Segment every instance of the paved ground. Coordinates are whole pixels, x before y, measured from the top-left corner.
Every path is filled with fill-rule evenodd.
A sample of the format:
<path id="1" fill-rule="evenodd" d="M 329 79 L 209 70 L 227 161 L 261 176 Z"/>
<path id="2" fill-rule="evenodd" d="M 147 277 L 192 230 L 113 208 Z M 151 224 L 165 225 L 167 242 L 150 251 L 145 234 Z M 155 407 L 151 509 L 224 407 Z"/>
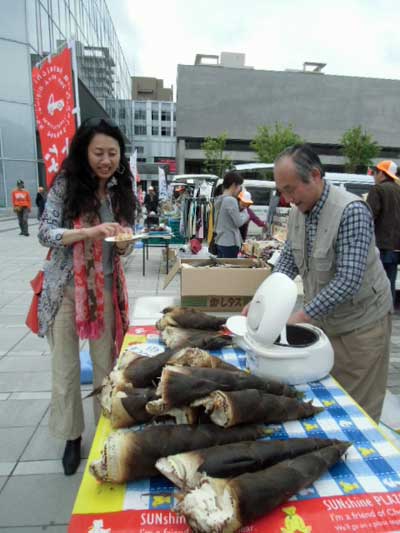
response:
<path id="1" fill-rule="evenodd" d="M 37 273 L 46 252 L 38 243 L 36 236 L 37 226 L 30 226 L 31 237 L 27 238 L 19 235 L 13 218 L 0 218 L 0 449 L 0 532 L 21 533 L 36 533 L 40 532 L 59 533 L 66 531 L 76 493 L 80 483 L 84 462 L 76 475 L 66 478 L 62 472 L 61 459 L 64 443 L 49 436 L 47 425 L 50 394 L 50 359 L 46 341 L 31 334 L 23 324 L 31 298 L 29 280 Z M 145 279 L 142 275 L 142 256 L 139 250 L 128 260 L 126 268 L 131 304 L 136 297 L 154 295 L 177 295 L 179 290 L 178 279 L 174 280 L 165 292 L 161 288 L 164 275 L 160 273 L 161 249 L 151 249 Z M 392 357 L 388 386 L 393 393 L 400 396 L 400 317 L 395 316 L 392 349 Z M 83 455 L 87 457 L 95 429 L 91 409 L 91 404 L 88 400 L 85 404 L 86 422 L 87 426 L 83 438 Z"/>
<path id="2" fill-rule="evenodd" d="M 29 281 L 38 271 L 46 252 L 36 239 L 37 225 L 30 227 L 31 237 L 19 236 L 14 219 L 0 218 L 0 445 L 0 532 L 21 533 L 35 533 L 41 531 L 60 533 L 66 531 L 75 497 L 85 463 L 80 466 L 80 473 L 70 477 L 63 476 L 61 461 L 64 443 L 50 436 L 47 429 L 50 394 L 50 358 L 46 341 L 30 333 L 23 323 L 31 300 Z M 146 268 L 146 277 L 142 277 L 142 252 L 138 249 L 129 259 L 126 266 L 128 285 L 131 305 L 135 297 L 162 294 L 175 296 L 178 292 L 178 280 L 173 281 L 166 292 L 160 288 L 164 275 L 160 273 L 161 248 L 151 249 Z M 84 403 L 86 418 L 86 428 L 83 438 L 83 456 L 87 457 L 95 430 L 90 399 Z"/>

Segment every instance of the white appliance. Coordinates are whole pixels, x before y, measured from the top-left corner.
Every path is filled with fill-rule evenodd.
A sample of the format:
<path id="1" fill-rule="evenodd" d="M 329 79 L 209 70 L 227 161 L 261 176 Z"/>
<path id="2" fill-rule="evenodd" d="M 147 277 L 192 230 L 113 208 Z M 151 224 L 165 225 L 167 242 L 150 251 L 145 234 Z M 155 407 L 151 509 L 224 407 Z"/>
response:
<path id="1" fill-rule="evenodd" d="M 250 303 L 247 317 L 241 316 L 234 316 L 228 319 L 227 324 L 228 329 L 235 335 L 234 341 L 247 352 L 248 366 L 251 372 L 258 376 L 281 381 L 294 385 L 319 380 L 327 376 L 333 367 L 334 359 L 334 353 L 330 341 L 322 330 L 310 324 L 286 325 L 296 303 L 298 291 L 296 283 L 287 276 L 281 273 L 274 273 L 261 284 Z"/>

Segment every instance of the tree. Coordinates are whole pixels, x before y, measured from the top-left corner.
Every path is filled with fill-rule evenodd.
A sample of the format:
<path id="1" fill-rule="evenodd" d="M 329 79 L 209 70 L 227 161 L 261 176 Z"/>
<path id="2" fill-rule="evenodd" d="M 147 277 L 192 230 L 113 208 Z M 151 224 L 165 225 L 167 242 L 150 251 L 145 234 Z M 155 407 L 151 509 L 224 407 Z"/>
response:
<path id="1" fill-rule="evenodd" d="M 346 159 L 345 166 L 346 171 L 352 173 L 354 172 L 365 173 L 368 167 L 373 165 L 373 159 L 379 156 L 380 149 L 377 143 L 370 134 L 365 131 L 363 131 L 361 125 L 350 129 L 344 133 L 341 139 L 342 148 L 342 152 Z"/>
<path id="2" fill-rule="evenodd" d="M 202 149 L 205 153 L 204 170 L 207 173 L 211 173 L 216 175 L 222 177 L 226 169 L 230 168 L 231 161 L 228 156 L 224 155 L 224 151 L 227 137 L 226 131 L 216 138 L 206 137 L 202 145 Z"/>
<path id="3" fill-rule="evenodd" d="M 260 161 L 267 163 L 272 163 L 279 154 L 286 148 L 295 144 L 304 142 L 300 136 L 293 131 L 293 127 L 290 123 L 288 126 L 276 122 L 274 127 L 269 126 L 267 125 L 258 127 L 258 133 L 250 144 L 257 154 Z"/>

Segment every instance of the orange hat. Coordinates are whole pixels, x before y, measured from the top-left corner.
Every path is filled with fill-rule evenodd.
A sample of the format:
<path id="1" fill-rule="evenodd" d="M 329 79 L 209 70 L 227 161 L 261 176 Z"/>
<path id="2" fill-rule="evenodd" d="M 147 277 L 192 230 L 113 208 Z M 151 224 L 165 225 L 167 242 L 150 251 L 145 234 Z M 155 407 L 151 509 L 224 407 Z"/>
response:
<path id="1" fill-rule="evenodd" d="M 250 205 L 254 204 L 254 202 L 252 200 L 250 192 L 246 191 L 247 190 L 243 190 L 239 193 L 238 198 L 240 201 L 241 202 L 245 204 Z"/>
<path id="2" fill-rule="evenodd" d="M 386 161 L 382 161 L 376 165 L 376 169 L 380 170 L 395 181 L 399 181 L 399 179 L 396 175 L 397 171 L 397 166 L 393 161 L 389 160 L 384 160 Z"/>

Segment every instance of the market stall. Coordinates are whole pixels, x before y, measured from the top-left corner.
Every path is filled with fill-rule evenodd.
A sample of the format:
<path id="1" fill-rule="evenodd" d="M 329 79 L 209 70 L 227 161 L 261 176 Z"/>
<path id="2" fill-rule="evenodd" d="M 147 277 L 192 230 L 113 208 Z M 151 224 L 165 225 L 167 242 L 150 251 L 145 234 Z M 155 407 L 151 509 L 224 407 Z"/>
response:
<path id="1" fill-rule="evenodd" d="M 350 441 L 352 445 L 344 458 L 307 488 L 299 492 L 292 498 L 255 522 L 242 529 L 247 532 L 289 533 L 355 531 L 378 532 L 400 531 L 400 452 L 379 430 L 373 422 L 331 376 L 322 380 L 298 387 L 315 406 L 325 409 L 314 417 L 269 426 L 275 431 L 266 440 L 301 438 L 326 438 Z M 97 532 L 130 532 L 145 533 L 166 532 L 170 533 L 190 531 L 184 517 L 176 514 L 172 509 L 176 503 L 176 495 L 178 491 L 170 481 L 160 476 L 122 484 L 98 483 L 89 472 L 89 465 L 100 457 L 104 442 L 111 432 L 110 421 L 102 417 L 99 423 L 79 492 L 77 496 L 69 528 L 70 533 L 86 531 Z M 156 349 L 160 343 L 159 332 L 154 326 L 155 320 L 148 316 L 146 325 L 132 325 L 125 339 L 123 350 L 131 346 L 144 343 Z M 241 368 L 246 367 L 246 353 L 238 348 L 226 347 L 214 353 L 227 362 Z"/>

